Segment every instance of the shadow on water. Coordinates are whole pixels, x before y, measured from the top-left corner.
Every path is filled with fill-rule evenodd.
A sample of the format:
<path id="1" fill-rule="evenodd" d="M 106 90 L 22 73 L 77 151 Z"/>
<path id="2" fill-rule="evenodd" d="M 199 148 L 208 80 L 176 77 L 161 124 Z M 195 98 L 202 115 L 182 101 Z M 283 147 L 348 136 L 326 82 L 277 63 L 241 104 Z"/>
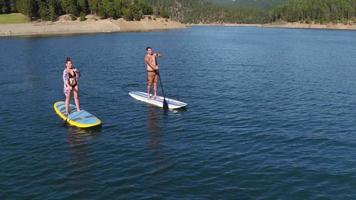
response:
<path id="1" fill-rule="evenodd" d="M 89 128 L 79 128 L 72 126 L 66 125 L 68 128 L 68 137 L 70 137 L 76 140 L 81 141 L 85 141 L 93 139 L 101 132 L 102 126 L 100 126 Z"/>
<path id="2" fill-rule="evenodd" d="M 184 107 L 180 108 L 173 110 L 174 113 L 180 112 L 184 112 L 188 111 L 187 107 Z"/>

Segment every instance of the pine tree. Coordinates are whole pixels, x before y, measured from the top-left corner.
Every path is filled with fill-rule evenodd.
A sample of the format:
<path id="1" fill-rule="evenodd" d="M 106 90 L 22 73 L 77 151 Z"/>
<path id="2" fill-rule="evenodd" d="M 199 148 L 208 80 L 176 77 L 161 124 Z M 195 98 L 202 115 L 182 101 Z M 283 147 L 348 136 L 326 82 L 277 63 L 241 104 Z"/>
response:
<path id="1" fill-rule="evenodd" d="M 124 18 L 129 21 L 138 20 L 142 19 L 143 14 L 141 10 L 140 9 L 137 4 L 131 4 L 131 6 L 130 4 L 126 10 L 125 8 L 124 14 Z"/>
<path id="2" fill-rule="evenodd" d="M 10 13 L 16 12 L 16 1 L 14 0 L 9 0 L 9 5 L 8 9 L 9 7 L 9 12 L 12 12 Z"/>
<path id="3" fill-rule="evenodd" d="M 38 13 L 40 18 L 43 20 L 49 20 L 49 10 L 46 2 L 41 1 L 38 3 L 39 7 Z"/>
<path id="4" fill-rule="evenodd" d="M 128 0 L 114 0 L 113 3 L 114 8 L 115 12 L 115 14 L 118 18 L 119 17 L 123 16 L 125 8 L 126 10 L 129 4 Z"/>
<path id="5" fill-rule="evenodd" d="M 34 0 L 16 0 L 16 10 L 21 13 L 29 17 L 30 18 L 38 16 L 38 3 Z"/>
<path id="6" fill-rule="evenodd" d="M 89 9 L 88 6 L 88 0 L 78 0 L 78 5 L 80 12 L 84 12 L 82 13 L 87 14 Z"/>
<path id="7" fill-rule="evenodd" d="M 116 18 L 116 12 L 115 12 L 113 4 L 111 0 L 103 0 L 103 9 L 105 13 L 105 17 L 109 17 Z"/>
<path id="8" fill-rule="evenodd" d="M 75 16 L 78 16 L 79 14 L 78 4 L 77 0 L 70 0 L 69 3 L 69 13 Z"/>
<path id="9" fill-rule="evenodd" d="M 149 15 L 153 14 L 153 9 L 149 4 L 147 0 L 136 0 L 135 2 L 136 6 L 137 4 L 138 6 L 141 11 L 143 15 Z"/>
<path id="10" fill-rule="evenodd" d="M 60 5 L 62 9 L 63 12 L 67 14 L 71 13 L 70 12 L 70 1 L 72 0 L 60 0 Z"/>
<path id="11" fill-rule="evenodd" d="M 88 7 L 91 15 L 92 14 L 97 14 L 98 12 L 98 0 L 88 0 Z"/>
<path id="12" fill-rule="evenodd" d="M 0 0 L 0 14 L 3 13 L 7 13 L 8 11 L 8 7 L 6 5 L 7 0 Z"/>
<path id="13" fill-rule="evenodd" d="M 103 5 L 103 0 L 98 0 L 98 5 L 97 3 L 98 7 L 97 9 L 98 9 L 97 15 L 102 18 L 106 18 L 107 17 L 104 6 Z"/>
<path id="14" fill-rule="evenodd" d="M 56 0 L 48 0 L 48 19 L 51 21 L 55 21 L 60 13 L 61 13 L 61 8 L 59 2 Z"/>

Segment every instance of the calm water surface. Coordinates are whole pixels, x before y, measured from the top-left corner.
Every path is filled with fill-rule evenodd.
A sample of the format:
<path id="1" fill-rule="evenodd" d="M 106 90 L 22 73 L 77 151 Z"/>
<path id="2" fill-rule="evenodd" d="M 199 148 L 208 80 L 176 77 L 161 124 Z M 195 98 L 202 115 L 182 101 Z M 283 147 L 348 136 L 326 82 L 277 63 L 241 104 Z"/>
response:
<path id="1" fill-rule="evenodd" d="M 1 93 L 0 116 L 0 199 L 356 199 L 356 32 L 348 31 L 270 29 L 244 27 L 194 27 L 189 29 L 164 32 L 106 34 L 48 37 L 0 38 L 0 89 Z M 75 66 L 81 70 L 80 88 L 82 92 L 80 99 L 82 107 L 103 120 L 103 126 L 98 129 L 83 130 L 67 126 L 55 114 L 52 106 L 55 101 L 63 99 L 62 80 L 63 63 L 66 56 L 72 56 Z M 146 46 L 150 46 L 164 54 L 160 61 L 162 81 L 168 96 L 189 103 L 186 111 L 164 113 L 161 109 L 133 100 L 128 94 L 129 90 L 145 91 L 145 67 L 142 62 Z"/>

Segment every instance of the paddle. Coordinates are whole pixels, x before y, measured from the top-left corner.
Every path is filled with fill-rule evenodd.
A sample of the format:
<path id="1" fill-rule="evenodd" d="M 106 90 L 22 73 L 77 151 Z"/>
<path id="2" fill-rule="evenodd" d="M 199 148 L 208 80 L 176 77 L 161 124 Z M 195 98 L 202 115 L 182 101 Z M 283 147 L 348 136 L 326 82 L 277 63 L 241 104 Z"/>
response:
<path id="1" fill-rule="evenodd" d="M 163 86 L 160 75 L 159 70 L 157 70 L 157 74 L 159 79 L 162 92 L 163 98 L 163 108 L 164 110 L 168 110 L 169 109 L 168 104 L 165 98 L 165 94 L 164 91 Z M 155 59 L 156 65 L 158 65 L 157 58 L 155 55 Z"/>
<path id="2" fill-rule="evenodd" d="M 164 110 L 168 110 L 169 109 L 168 104 L 165 98 L 165 95 L 162 82 L 161 79 L 159 71 L 157 71 L 157 74 L 159 78 L 160 82 L 161 90 L 162 90 L 163 100 L 163 108 Z"/>

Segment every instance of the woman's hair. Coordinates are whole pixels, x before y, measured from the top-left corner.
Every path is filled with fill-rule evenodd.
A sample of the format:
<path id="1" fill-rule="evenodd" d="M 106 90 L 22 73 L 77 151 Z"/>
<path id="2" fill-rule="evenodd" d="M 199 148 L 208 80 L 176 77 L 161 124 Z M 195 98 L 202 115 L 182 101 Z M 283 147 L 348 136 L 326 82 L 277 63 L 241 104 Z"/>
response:
<path id="1" fill-rule="evenodd" d="M 67 61 L 71 61 L 73 60 L 69 57 L 67 57 L 65 63 L 69 62 Z"/>
<path id="2" fill-rule="evenodd" d="M 65 61 L 64 69 L 65 67 L 66 69 L 66 65 L 69 61 L 72 62 L 72 59 L 69 57 L 67 57 Z"/>

